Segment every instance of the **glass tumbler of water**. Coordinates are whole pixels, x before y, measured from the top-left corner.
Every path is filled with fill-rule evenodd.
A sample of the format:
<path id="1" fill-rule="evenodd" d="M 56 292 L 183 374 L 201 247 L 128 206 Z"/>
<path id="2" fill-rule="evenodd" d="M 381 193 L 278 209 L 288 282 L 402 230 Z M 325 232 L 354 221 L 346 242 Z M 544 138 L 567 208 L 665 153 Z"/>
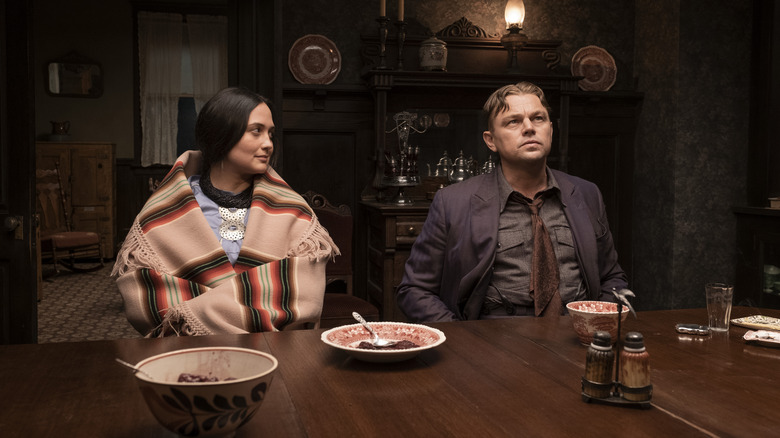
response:
<path id="1" fill-rule="evenodd" d="M 733 290 L 733 286 L 723 283 L 709 283 L 705 285 L 706 301 L 710 329 L 714 331 L 728 331 L 732 306 Z"/>

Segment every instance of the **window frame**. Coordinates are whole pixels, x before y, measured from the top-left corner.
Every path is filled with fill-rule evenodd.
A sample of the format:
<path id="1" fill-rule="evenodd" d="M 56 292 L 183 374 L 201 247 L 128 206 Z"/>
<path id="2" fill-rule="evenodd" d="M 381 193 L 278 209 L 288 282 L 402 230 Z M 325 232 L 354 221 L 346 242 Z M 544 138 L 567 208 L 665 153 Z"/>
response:
<path id="1" fill-rule="evenodd" d="M 143 133 L 141 125 L 140 78 L 140 71 L 138 41 L 139 36 L 138 27 L 138 15 L 141 11 L 188 14 L 217 15 L 230 16 L 227 4 L 199 5 L 172 3 L 135 2 L 132 6 L 133 36 L 133 135 L 134 150 L 132 162 L 133 166 L 141 167 L 141 161 Z M 168 169 L 171 165 L 157 164 L 144 167 L 150 169 Z"/>

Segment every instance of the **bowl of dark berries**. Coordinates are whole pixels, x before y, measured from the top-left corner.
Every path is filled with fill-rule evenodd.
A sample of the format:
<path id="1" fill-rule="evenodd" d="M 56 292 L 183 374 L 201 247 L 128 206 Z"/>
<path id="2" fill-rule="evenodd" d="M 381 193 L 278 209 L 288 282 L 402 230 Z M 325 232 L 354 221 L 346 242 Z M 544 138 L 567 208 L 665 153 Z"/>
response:
<path id="1" fill-rule="evenodd" d="M 276 358 L 269 354 L 251 349 L 228 347 L 208 347 L 172 351 L 147 358 L 136 364 L 138 370 L 135 374 L 141 392 L 151 412 L 162 426 L 179 435 L 203 437 L 230 435 L 253 418 L 262 403 L 278 364 Z"/>
<path id="2" fill-rule="evenodd" d="M 322 333 L 321 340 L 326 344 L 343 351 L 357 359 L 369 362 L 394 362 L 411 359 L 421 352 L 435 347 L 443 343 L 446 339 L 444 333 L 437 329 L 423 325 L 397 322 L 370 322 L 368 323 L 380 338 L 395 342 L 394 346 L 378 347 L 372 344 L 373 337 L 362 324 L 356 324 L 346 325 L 330 329 Z"/>
<path id="3" fill-rule="evenodd" d="M 567 306 L 576 335 L 582 344 L 588 345 L 592 342 L 593 334 L 597 331 L 604 331 L 609 332 L 613 343 L 617 342 L 618 338 L 618 308 L 616 303 L 600 301 L 578 301 L 568 303 Z M 622 305 L 621 314 L 621 321 L 625 321 L 629 311 L 628 307 Z"/>

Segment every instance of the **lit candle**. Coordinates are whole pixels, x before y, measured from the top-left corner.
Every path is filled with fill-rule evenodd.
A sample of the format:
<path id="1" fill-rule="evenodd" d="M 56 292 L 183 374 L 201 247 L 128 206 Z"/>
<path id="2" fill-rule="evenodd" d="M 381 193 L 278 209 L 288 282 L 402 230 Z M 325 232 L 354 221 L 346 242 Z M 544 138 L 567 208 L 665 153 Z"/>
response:
<path id="1" fill-rule="evenodd" d="M 385 15 L 386 17 L 386 0 L 380 0 L 380 16 L 384 17 Z"/>
<path id="2" fill-rule="evenodd" d="M 399 2 L 398 7 L 399 5 L 398 14 L 398 21 L 404 21 L 404 0 L 399 0 Z"/>

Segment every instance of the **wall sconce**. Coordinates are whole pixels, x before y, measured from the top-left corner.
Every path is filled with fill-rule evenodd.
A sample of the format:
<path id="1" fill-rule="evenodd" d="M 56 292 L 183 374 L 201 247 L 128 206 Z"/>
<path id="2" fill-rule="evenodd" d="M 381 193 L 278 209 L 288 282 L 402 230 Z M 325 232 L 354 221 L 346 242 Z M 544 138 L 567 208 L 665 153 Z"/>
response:
<path id="1" fill-rule="evenodd" d="M 508 52 L 508 73 L 519 73 L 519 68 L 517 60 L 517 53 L 527 44 L 528 40 L 527 36 L 522 32 L 525 15 L 525 10 L 523 0 L 508 0 L 505 10 L 505 17 L 508 33 L 501 37 L 501 44 L 505 47 Z"/>

